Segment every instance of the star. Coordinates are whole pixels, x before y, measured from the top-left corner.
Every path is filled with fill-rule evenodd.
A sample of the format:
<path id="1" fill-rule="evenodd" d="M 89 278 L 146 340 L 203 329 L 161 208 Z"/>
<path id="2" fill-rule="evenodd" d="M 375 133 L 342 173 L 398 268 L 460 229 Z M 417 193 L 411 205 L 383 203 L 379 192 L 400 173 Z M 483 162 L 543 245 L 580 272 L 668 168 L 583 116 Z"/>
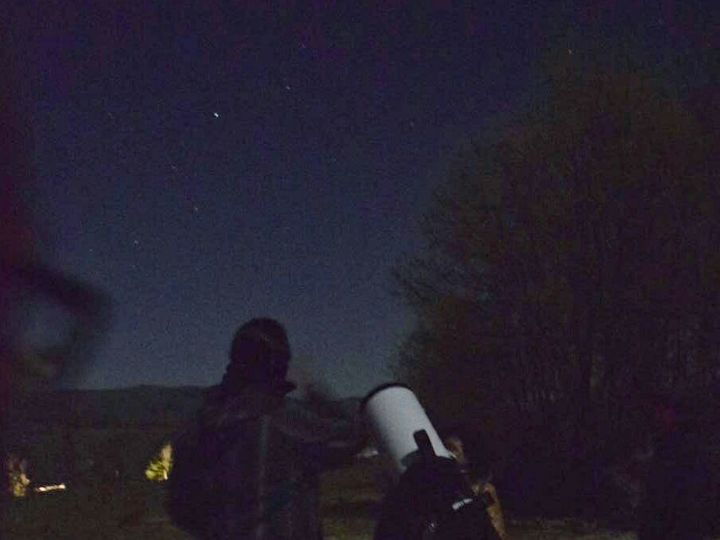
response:
<path id="1" fill-rule="evenodd" d="M 291 90 L 291 86 L 289 85 L 285 85 L 285 89 L 289 91 Z"/>
<path id="2" fill-rule="evenodd" d="M 220 118 L 220 114 L 218 112 L 214 112 L 213 114 L 215 118 Z"/>
<path id="3" fill-rule="evenodd" d="M 133 243 L 136 247 L 137 246 L 140 244 L 139 240 L 135 239 L 134 241 L 133 239 Z"/>

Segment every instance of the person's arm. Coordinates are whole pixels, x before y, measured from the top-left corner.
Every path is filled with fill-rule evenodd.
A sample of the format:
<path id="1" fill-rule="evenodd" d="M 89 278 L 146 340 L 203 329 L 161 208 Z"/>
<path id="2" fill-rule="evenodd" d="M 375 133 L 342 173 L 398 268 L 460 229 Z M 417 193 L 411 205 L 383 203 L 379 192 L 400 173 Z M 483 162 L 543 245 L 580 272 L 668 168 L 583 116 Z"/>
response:
<path id="1" fill-rule="evenodd" d="M 283 413 L 278 419 L 278 427 L 288 435 L 305 447 L 309 456 L 319 468 L 326 469 L 349 464 L 363 447 L 367 439 L 365 427 L 360 418 L 359 412 L 354 412 L 336 409 L 337 415 L 333 417 L 319 414 L 305 402 L 289 401 L 284 409 Z"/>
<path id="2" fill-rule="evenodd" d="M 15 267 L 14 272 L 30 293 L 64 308 L 74 317 L 74 323 L 64 340 L 45 350 L 25 352 L 20 360 L 25 368 L 33 374 L 49 378 L 61 377 L 71 381 L 80 371 L 89 357 L 95 341 L 107 328 L 109 321 L 110 305 L 105 295 L 91 286 L 52 268 L 38 261 L 28 261 Z"/>

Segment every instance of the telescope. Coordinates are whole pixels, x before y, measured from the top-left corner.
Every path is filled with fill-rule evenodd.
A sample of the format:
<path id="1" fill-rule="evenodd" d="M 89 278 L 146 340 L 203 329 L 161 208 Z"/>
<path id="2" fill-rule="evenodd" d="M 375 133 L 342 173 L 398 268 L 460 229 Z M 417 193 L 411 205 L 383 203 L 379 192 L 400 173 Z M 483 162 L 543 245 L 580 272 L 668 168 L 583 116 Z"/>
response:
<path id="1" fill-rule="evenodd" d="M 444 445 L 414 393 L 409 387 L 399 383 L 388 383 L 375 388 L 362 401 L 361 410 L 381 454 L 390 462 L 394 477 L 393 485 L 383 501 L 373 540 L 500 540 L 491 522 L 487 510 L 488 502 L 483 495 L 476 495 L 466 474 Z"/>

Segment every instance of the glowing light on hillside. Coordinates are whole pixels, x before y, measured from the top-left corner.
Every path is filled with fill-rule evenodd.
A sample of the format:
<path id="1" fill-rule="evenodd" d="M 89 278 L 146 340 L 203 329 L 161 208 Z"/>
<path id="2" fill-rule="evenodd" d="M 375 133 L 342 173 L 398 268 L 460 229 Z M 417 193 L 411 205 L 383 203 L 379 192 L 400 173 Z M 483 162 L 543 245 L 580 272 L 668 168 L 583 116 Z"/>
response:
<path id="1" fill-rule="evenodd" d="M 7 488 L 13 497 L 20 498 L 25 497 L 27 494 L 28 487 L 31 482 L 26 473 L 27 462 L 25 459 L 21 459 L 13 455 L 9 455 L 6 460 L 7 479 L 2 479 L 7 482 Z"/>
<path id="2" fill-rule="evenodd" d="M 173 458 L 172 457 L 172 446 L 170 443 L 166 443 L 161 449 L 156 457 L 153 458 L 148 465 L 145 471 L 146 478 L 152 481 L 161 482 L 168 480 L 172 467 Z"/>
<path id="3" fill-rule="evenodd" d="M 34 490 L 35 492 L 42 493 L 58 491 L 63 491 L 67 489 L 65 482 L 59 484 L 47 485 L 35 487 Z"/>

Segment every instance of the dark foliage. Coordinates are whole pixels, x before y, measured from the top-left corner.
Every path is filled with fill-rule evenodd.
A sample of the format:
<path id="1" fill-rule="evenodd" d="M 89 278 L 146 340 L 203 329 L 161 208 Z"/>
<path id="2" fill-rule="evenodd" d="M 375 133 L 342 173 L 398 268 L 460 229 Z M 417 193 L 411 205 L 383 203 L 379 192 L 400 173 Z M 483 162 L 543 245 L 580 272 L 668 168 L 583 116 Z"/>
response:
<path id="1" fill-rule="evenodd" d="M 634 452 L 646 447 L 652 435 L 645 398 L 654 392 L 665 391 L 689 403 L 683 418 L 688 429 L 720 423 L 717 407 L 702 406 L 720 381 L 720 188 L 718 181 L 718 104 L 711 91 L 689 91 L 681 98 L 666 91 L 658 79 L 634 69 L 581 69 L 569 60 L 556 65 L 549 76 L 547 98 L 516 123 L 475 145 L 459 162 L 424 223 L 426 249 L 395 272 L 402 292 L 419 320 L 403 351 L 399 369 L 436 413 L 448 423 L 460 419 L 483 433 L 488 444 L 494 447 L 495 464 L 510 505 L 523 511 L 556 514 L 606 512 L 617 501 L 609 471 L 626 466 Z"/>

